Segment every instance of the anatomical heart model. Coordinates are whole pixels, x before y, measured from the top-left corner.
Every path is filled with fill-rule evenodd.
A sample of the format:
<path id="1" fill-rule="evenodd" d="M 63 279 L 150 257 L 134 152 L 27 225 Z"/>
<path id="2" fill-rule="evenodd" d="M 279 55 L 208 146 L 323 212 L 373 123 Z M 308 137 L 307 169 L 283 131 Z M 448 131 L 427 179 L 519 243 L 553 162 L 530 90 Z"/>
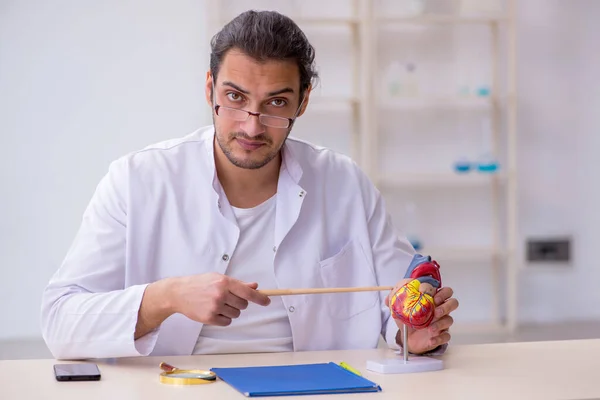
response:
<path id="1" fill-rule="evenodd" d="M 428 327 L 434 316 L 435 307 L 434 298 L 435 294 L 442 286 L 440 267 L 436 261 L 432 260 L 430 256 L 423 256 L 417 253 L 414 257 L 404 277 L 403 284 L 398 288 L 396 288 L 389 301 L 390 309 L 393 318 L 397 319 L 406 325 L 416 329 L 422 329 Z"/>
<path id="2" fill-rule="evenodd" d="M 407 326 L 416 329 L 422 329 L 428 327 L 434 318 L 435 306 L 434 297 L 437 291 L 442 288 L 442 283 L 439 264 L 428 256 L 416 254 L 408 268 L 404 278 L 394 290 L 389 299 L 389 306 L 391 314 L 394 319 L 399 320 L 403 323 L 402 331 L 403 337 L 402 343 L 407 343 L 408 339 Z M 373 371 L 381 373 L 413 373 L 439 370 L 443 368 L 443 360 L 421 356 L 414 356 L 409 359 L 407 346 L 402 349 L 403 359 L 387 358 L 367 361 L 367 369 Z"/>

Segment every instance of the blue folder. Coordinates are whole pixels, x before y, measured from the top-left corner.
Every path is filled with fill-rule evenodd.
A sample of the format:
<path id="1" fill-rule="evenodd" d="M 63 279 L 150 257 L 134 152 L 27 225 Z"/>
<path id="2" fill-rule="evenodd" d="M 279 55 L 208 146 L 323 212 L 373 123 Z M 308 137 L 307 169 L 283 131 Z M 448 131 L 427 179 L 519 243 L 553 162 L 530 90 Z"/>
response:
<path id="1" fill-rule="evenodd" d="M 228 368 L 215 368 L 211 369 L 219 378 L 247 397 L 330 394 L 377 392 L 382 390 L 377 384 L 343 368 L 335 363 L 325 363 L 271 366 L 263 366 Z"/>

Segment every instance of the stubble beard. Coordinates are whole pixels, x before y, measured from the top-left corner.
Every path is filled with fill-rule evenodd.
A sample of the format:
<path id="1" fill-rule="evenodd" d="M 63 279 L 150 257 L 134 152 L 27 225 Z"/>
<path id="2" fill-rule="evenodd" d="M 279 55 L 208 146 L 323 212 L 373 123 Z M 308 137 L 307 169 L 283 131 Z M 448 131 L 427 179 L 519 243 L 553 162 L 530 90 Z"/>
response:
<path id="1" fill-rule="evenodd" d="M 274 149 L 266 155 L 261 160 L 241 159 L 237 158 L 233 153 L 230 143 L 238 137 L 250 141 L 260 141 L 269 146 L 273 143 L 271 139 L 265 136 L 260 135 L 253 138 L 242 132 L 233 132 L 228 134 L 228 142 L 223 141 L 222 137 L 219 133 L 217 126 L 215 125 L 215 132 L 216 140 L 223 153 L 232 164 L 239 168 L 252 170 L 259 169 L 265 166 L 274 159 L 276 158 L 288 137 L 291 131 L 291 127 L 288 131 L 285 138 L 277 149 Z"/>

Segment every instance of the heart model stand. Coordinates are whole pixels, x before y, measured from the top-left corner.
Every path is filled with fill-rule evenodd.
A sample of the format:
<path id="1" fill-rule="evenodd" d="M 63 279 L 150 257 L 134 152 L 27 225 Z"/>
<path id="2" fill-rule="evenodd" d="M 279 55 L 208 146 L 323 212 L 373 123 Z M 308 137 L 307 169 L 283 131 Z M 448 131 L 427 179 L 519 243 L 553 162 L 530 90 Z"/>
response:
<path id="1" fill-rule="evenodd" d="M 390 374 L 413 373 L 434 371 L 443 369 L 443 360 L 422 356 L 409 356 L 407 343 L 408 339 L 408 326 L 418 329 L 423 329 L 429 326 L 433 319 L 435 308 L 433 297 L 436 291 L 442 287 L 441 276 L 439 269 L 439 264 L 428 256 L 417 254 L 413 259 L 404 277 L 406 282 L 390 296 L 389 303 L 392 317 L 403 322 L 402 331 L 403 341 L 402 358 L 390 358 L 367 361 L 367 369 L 377 373 Z"/>

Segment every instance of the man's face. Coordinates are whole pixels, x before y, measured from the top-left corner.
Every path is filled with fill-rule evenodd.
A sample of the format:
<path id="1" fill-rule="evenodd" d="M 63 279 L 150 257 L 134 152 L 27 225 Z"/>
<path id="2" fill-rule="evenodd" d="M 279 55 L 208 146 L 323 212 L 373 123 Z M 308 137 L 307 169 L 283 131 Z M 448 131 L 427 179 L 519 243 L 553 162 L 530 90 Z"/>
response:
<path id="1" fill-rule="evenodd" d="M 243 110 L 287 118 L 294 118 L 300 104 L 299 92 L 300 80 L 298 68 L 294 61 L 269 61 L 261 63 L 233 48 L 225 56 L 218 72 L 217 81 L 213 82 L 210 71 L 207 75 L 206 90 L 207 101 L 212 105 L 211 96 L 213 84 L 215 92 L 214 103 L 219 106 Z M 257 116 L 249 116 L 244 122 L 227 118 L 228 112 L 221 107 L 217 116 L 213 110 L 213 117 L 216 133 L 216 139 L 220 149 L 231 163 L 238 167 L 248 169 L 257 169 L 266 165 L 277 156 L 292 128 L 281 128 L 263 125 Z M 303 113 L 307 100 L 305 100 L 298 116 Z M 308 96 L 308 91 L 303 95 Z"/>

